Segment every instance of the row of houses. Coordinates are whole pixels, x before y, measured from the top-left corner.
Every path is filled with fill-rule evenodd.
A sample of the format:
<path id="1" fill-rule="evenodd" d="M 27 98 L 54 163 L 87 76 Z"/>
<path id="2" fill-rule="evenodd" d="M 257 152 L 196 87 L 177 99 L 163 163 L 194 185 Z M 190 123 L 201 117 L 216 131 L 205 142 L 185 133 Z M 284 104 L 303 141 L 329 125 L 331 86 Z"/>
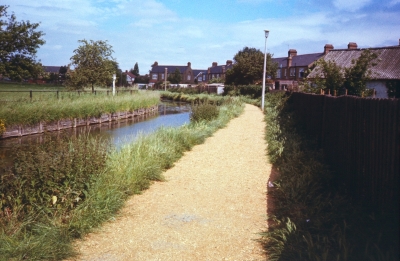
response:
<path id="1" fill-rule="evenodd" d="M 190 61 L 185 66 L 175 65 L 159 65 L 157 61 L 153 63 L 153 64 L 149 73 L 150 77 L 149 84 L 152 85 L 158 82 L 163 81 L 176 71 L 177 68 L 181 74 L 181 84 L 185 84 L 206 83 L 210 80 L 214 78 L 219 78 L 223 81 L 225 79 L 226 71 L 231 68 L 232 68 L 233 64 L 232 60 L 227 60 L 225 65 L 220 65 L 219 66 L 217 62 L 213 62 L 211 67 L 207 69 L 192 69 Z"/>
<path id="2" fill-rule="evenodd" d="M 339 66 L 343 68 L 352 66 L 352 60 L 357 59 L 364 49 L 358 47 L 357 43 L 351 41 L 345 49 L 334 49 L 333 44 L 325 44 L 321 52 L 306 54 L 298 54 L 296 49 L 290 49 L 286 57 L 273 58 L 273 62 L 277 63 L 278 67 L 276 77 L 271 79 L 274 83 L 274 88 L 278 90 L 286 89 L 298 86 L 298 83 L 306 78 L 315 78 L 318 72 L 311 70 L 316 61 L 323 58 L 327 61 L 333 61 Z M 386 88 L 386 81 L 393 80 L 400 80 L 400 39 L 399 45 L 385 47 L 367 48 L 378 55 L 377 59 L 374 61 L 375 65 L 371 68 L 371 81 L 367 83 L 367 88 L 374 88 L 376 91 L 376 97 L 387 97 Z M 226 65 L 219 65 L 215 62 L 206 70 L 197 70 L 191 68 L 191 64 L 189 61 L 186 66 L 172 65 L 160 65 L 155 61 L 150 71 L 150 84 L 163 81 L 178 68 L 182 76 L 181 84 L 190 84 L 206 82 L 214 78 L 219 78 L 224 81 L 227 69 L 232 68 L 233 64 L 231 60 L 227 60 Z M 310 75 L 306 74 L 311 71 Z"/>

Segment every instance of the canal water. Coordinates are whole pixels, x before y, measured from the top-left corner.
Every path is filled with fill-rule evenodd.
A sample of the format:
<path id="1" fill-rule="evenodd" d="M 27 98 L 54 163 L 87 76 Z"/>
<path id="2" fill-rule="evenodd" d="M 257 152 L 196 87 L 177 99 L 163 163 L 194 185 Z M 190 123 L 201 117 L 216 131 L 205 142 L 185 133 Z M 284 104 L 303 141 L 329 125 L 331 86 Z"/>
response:
<path id="1" fill-rule="evenodd" d="M 138 136 L 148 134 L 155 131 L 162 126 L 169 127 L 178 127 L 190 122 L 190 116 L 191 108 L 189 104 L 183 103 L 178 103 L 164 102 L 159 105 L 158 113 L 147 115 L 139 116 L 129 119 L 123 119 L 112 122 L 74 128 L 43 134 L 25 136 L 0 140 L 0 174 L 5 167 L 10 166 L 13 160 L 10 156 L 16 150 L 22 149 L 27 150 L 31 146 L 44 142 L 44 135 L 49 135 L 54 138 L 75 136 L 84 134 L 94 137 L 99 137 L 104 140 L 109 140 L 118 148 L 127 143 L 133 142 Z"/>

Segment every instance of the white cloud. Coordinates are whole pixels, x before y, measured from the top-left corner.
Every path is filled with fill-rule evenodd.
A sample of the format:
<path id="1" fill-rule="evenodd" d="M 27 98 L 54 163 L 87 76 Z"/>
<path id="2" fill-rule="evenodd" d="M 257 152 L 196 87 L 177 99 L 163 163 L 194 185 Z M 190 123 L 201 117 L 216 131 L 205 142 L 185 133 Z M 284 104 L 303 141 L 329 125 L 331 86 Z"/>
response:
<path id="1" fill-rule="evenodd" d="M 340 10 L 344 10 L 353 12 L 358 10 L 366 6 L 371 3 L 372 0 L 333 0 L 333 3 L 336 8 Z"/>

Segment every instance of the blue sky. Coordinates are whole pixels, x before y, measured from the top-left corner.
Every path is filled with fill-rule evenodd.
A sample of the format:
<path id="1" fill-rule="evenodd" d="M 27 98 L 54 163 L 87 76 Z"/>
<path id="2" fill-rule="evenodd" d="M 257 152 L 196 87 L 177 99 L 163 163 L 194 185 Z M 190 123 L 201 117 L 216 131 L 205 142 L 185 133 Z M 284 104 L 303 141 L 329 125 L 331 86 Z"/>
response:
<path id="1" fill-rule="evenodd" d="M 113 56 L 119 64 L 122 70 L 130 70 L 137 61 L 141 74 L 147 74 L 155 60 L 161 65 L 184 65 L 191 61 L 192 69 L 207 69 L 214 61 L 223 64 L 244 47 L 253 47 L 264 51 L 265 39 L 263 29 L 271 30 L 267 42 L 267 50 L 276 57 L 286 57 L 289 49 L 296 49 L 299 54 L 322 52 L 325 44 L 332 44 L 335 49 L 346 48 L 349 42 L 356 42 L 361 48 L 398 45 L 400 37 L 400 0 L 226 0 L 92 0 L 1 0 L 0 5 L 9 5 L 8 13 L 14 12 L 18 20 L 27 20 L 41 23 L 39 29 L 45 33 L 46 44 L 39 49 L 37 56 L 43 65 L 54 66 L 68 65 L 74 50 L 79 46 L 78 40 L 107 40 L 114 50 Z"/>

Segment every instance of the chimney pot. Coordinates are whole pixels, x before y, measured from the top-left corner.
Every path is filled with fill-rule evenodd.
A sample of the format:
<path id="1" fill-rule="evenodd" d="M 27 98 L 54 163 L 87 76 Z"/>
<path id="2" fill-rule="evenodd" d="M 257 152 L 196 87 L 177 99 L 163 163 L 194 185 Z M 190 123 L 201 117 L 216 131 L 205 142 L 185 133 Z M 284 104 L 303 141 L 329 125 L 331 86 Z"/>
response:
<path id="1" fill-rule="evenodd" d="M 292 57 L 297 55 L 297 50 L 293 49 L 290 49 L 288 52 L 288 57 Z"/>
<path id="2" fill-rule="evenodd" d="M 217 62 L 213 62 L 212 65 L 212 67 L 215 67 L 219 64 Z"/>
<path id="3" fill-rule="evenodd" d="M 325 55 L 330 51 L 334 49 L 333 45 L 331 44 L 326 44 L 324 47 L 324 53 Z"/>
<path id="4" fill-rule="evenodd" d="M 357 43 L 353 42 L 349 42 L 348 47 L 348 49 L 357 49 L 358 45 L 357 47 Z"/>

